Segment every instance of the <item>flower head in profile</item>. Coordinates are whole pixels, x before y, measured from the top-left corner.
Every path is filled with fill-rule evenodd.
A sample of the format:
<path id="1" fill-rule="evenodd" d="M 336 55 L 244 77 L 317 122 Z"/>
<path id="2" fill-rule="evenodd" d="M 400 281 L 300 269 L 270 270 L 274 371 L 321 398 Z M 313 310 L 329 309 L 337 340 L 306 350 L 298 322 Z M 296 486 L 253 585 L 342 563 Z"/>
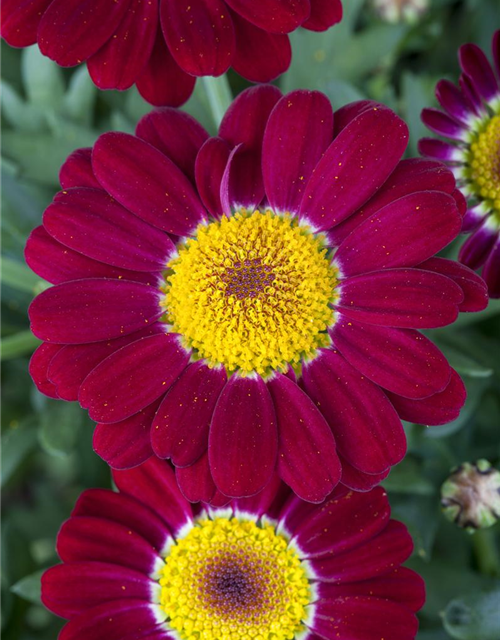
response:
<path id="1" fill-rule="evenodd" d="M 422 118 L 427 127 L 447 140 L 425 138 L 420 141 L 420 150 L 423 155 L 445 161 L 452 169 L 458 181 L 458 185 L 467 198 L 468 209 L 463 222 L 463 233 L 471 234 L 460 250 L 459 259 L 464 264 L 475 270 L 482 269 L 482 275 L 488 286 L 490 297 L 500 298 L 500 41 L 500 30 L 492 38 L 492 48 L 495 72 L 483 51 L 474 44 L 463 45 L 458 53 L 462 72 L 458 87 L 446 80 L 441 80 L 437 85 L 436 94 L 443 110 L 428 108 L 422 112 Z"/>
<path id="2" fill-rule="evenodd" d="M 368 493 L 354 493 L 344 489 L 336 490 L 321 507 L 301 501 L 276 479 L 263 492 L 254 498 L 231 501 L 222 507 L 192 506 L 178 490 L 172 470 L 166 462 L 153 459 L 137 469 L 113 473 L 120 493 L 94 488 L 81 494 L 69 520 L 62 525 L 56 545 L 62 563 L 46 571 L 42 578 L 42 601 L 51 611 L 69 620 L 59 636 L 59 640 L 134 640 L 139 637 L 154 640 L 234 640 L 254 638 L 265 640 L 334 640 L 342 638 L 369 640 L 414 640 L 418 625 L 415 613 L 424 604 L 424 583 L 416 573 L 400 566 L 412 552 L 412 541 L 404 525 L 391 519 L 386 492 L 379 487 Z"/>
<path id="3" fill-rule="evenodd" d="M 99 88 L 125 90 L 135 84 L 143 97 L 153 105 L 180 106 L 191 96 L 197 76 L 221 76 L 231 67 L 246 79 L 255 82 L 268 82 L 286 71 L 290 65 L 292 53 L 288 34 L 300 27 L 313 31 L 325 31 L 342 19 L 342 0 L 194 0 L 190 2 L 175 0 L 36 0 L 3 0 L 1 8 L 1 36 L 13 47 L 25 47 L 37 43 L 42 53 L 64 67 L 71 67 L 86 61 L 93 81 Z"/>
<path id="4" fill-rule="evenodd" d="M 67 400 L 78 400 L 97 423 L 93 448 L 115 469 L 141 464 L 154 453 L 199 478 L 198 487 L 210 477 L 212 489 L 232 498 L 255 496 L 276 472 L 303 499 L 320 503 L 338 483 L 363 491 L 375 486 L 404 455 L 406 444 L 401 419 L 437 425 L 456 418 L 465 398 L 464 386 L 437 347 L 417 330 L 452 324 L 460 310 L 480 310 L 488 302 L 483 281 L 467 267 L 433 256 L 458 235 L 462 223 L 463 203 L 450 171 L 437 162 L 420 159 L 399 161 L 407 143 L 407 126 L 391 110 L 373 103 L 355 103 L 334 113 L 328 100 L 322 93 L 300 91 L 284 96 L 272 86 L 259 86 L 243 92 L 228 110 L 216 138 L 210 138 L 194 119 L 168 108 L 151 113 L 139 123 L 136 136 L 111 132 L 100 137 L 93 148 L 76 151 L 61 168 L 61 188 L 27 243 L 26 260 L 35 272 L 56 285 L 36 297 L 30 309 L 32 331 L 45 342 L 31 359 L 32 378 L 44 393 Z"/>

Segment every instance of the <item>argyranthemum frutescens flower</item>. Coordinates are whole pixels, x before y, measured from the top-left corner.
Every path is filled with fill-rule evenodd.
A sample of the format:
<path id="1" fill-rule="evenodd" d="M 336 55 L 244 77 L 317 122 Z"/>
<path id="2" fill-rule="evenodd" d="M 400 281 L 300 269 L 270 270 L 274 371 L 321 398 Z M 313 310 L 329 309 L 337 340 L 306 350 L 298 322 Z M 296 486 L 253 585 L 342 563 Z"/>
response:
<path id="1" fill-rule="evenodd" d="M 490 297 L 500 298 L 500 70 L 500 30 L 493 35 L 492 48 L 497 77 L 484 52 L 474 44 L 467 44 L 461 47 L 459 57 L 462 73 L 458 87 L 446 80 L 442 80 L 437 84 L 436 95 L 444 111 L 436 109 L 423 109 L 422 118 L 427 127 L 451 142 L 426 137 L 420 141 L 420 151 L 424 155 L 442 160 L 449 164 L 458 180 L 458 185 L 467 198 L 468 208 L 463 224 L 463 233 L 472 233 L 462 246 L 459 257 L 460 261 L 473 269 L 482 269 L 482 275 L 488 286 Z"/>
<path id="2" fill-rule="evenodd" d="M 239 96 L 222 121 L 219 138 L 210 138 L 190 116 L 167 109 L 147 115 L 138 125 L 137 137 L 118 132 L 103 135 L 91 150 L 80 150 L 71 156 L 61 171 L 61 190 L 27 243 L 26 260 L 38 274 L 57 285 L 37 297 L 29 310 L 33 332 L 45 342 L 32 357 L 31 374 L 41 390 L 52 396 L 80 402 L 98 424 L 93 447 L 114 468 L 134 467 L 155 453 L 203 479 L 210 473 L 218 490 L 229 497 L 251 496 L 262 489 L 275 471 L 304 499 L 320 502 L 341 481 L 352 489 L 370 489 L 404 456 L 406 444 L 400 418 L 436 425 L 456 418 L 465 398 L 464 386 L 439 350 L 418 329 L 444 326 L 456 320 L 458 311 L 484 308 L 487 296 L 481 279 L 463 265 L 432 257 L 460 233 L 462 203 L 450 171 L 432 160 L 399 160 L 407 142 L 407 126 L 389 109 L 369 102 L 342 107 L 333 118 L 330 102 L 321 93 L 300 91 L 283 97 L 275 87 L 253 87 Z"/>
<path id="3" fill-rule="evenodd" d="M 404 525 L 390 518 L 390 509 L 384 489 L 377 488 L 368 493 L 353 493 L 344 488 L 336 490 L 321 507 L 302 501 L 276 479 L 257 497 L 229 502 L 225 507 L 194 507 L 179 493 L 173 473 L 166 462 L 153 459 L 138 468 L 113 474 L 120 493 L 94 488 L 82 493 L 69 520 L 62 525 L 56 547 L 63 563 L 48 570 L 42 578 L 42 601 L 54 613 L 69 620 L 59 636 L 60 640 L 174 640 L 242 640 L 250 638 L 266 640 L 338 640 L 414 640 L 418 625 L 414 612 L 422 606 L 425 597 L 423 581 L 412 571 L 400 566 L 412 552 L 412 541 Z"/>
<path id="4" fill-rule="evenodd" d="M 1 6 L 1 35 L 11 46 L 24 47 L 37 43 L 43 54 L 65 67 L 71 67 L 86 61 L 93 81 L 101 89 L 127 89 L 135 84 L 144 98 L 152 104 L 178 106 L 191 96 L 197 76 L 219 76 L 231 68 L 252 82 L 267 82 L 286 71 L 290 64 L 292 53 L 288 34 L 300 27 L 314 31 L 324 31 L 340 21 L 342 16 L 342 0 L 195 0 L 188 2 L 167 0 L 3 0 Z"/>

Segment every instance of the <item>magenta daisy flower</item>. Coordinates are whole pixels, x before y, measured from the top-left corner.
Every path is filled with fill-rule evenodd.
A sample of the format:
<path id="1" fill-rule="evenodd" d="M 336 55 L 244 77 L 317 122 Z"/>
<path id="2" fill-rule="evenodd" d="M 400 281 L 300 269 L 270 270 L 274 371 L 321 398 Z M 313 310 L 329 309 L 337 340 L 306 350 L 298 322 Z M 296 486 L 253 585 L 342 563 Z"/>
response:
<path id="1" fill-rule="evenodd" d="M 195 0 L 188 2 L 173 0 L 83 0 L 3 0 L 1 7 L 1 36 L 13 47 L 25 47 L 37 43 L 42 53 L 64 67 L 71 67 L 86 61 L 93 81 L 99 88 L 125 90 L 135 84 L 143 97 L 152 104 L 178 106 L 184 103 L 192 93 L 197 76 L 220 76 L 230 68 L 252 82 L 268 82 L 287 70 L 290 64 L 292 52 L 288 34 L 300 27 L 314 31 L 325 31 L 343 18 L 341 0 Z"/>
<path id="2" fill-rule="evenodd" d="M 63 524 L 58 536 L 57 551 L 63 563 L 46 571 L 42 578 L 42 601 L 51 611 L 68 620 L 58 640 L 199 640 L 244 640 L 248 638 L 321 640 L 414 640 L 418 626 L 415 612 L 422 607 L 425 597 L 423 580 L 411 570 L 400 566 L 412 552 L 412 542 L 405 525 L 390 519 L 390 508 L 385 491 L 379 487 L 365 494 L 336 490 L 321 507 L 299 500 L 280 481 L 274 480 L 264 492 L 253 498 L 232 501 L 223 507 L 192 506 L 179 492 L 171 468 L 165 462 L 154 459 L 138 468 L 113 474 L 120 493 L 102 489 L 89 489 L 81 495 L 69 520 Z"/>
<path id="3" fill-rule="evenodd" d="M 493 58 L 496 74 L 483 51 L 474 44 L 463 45 L 458 53 L 462 72 L 458 87 L 446 80 L 441 80 L 436 87 L 436 95 L 444 111 L 428 108 L 423 110 L 422 119 L 428 128 L 447 140 L 425 138 L 420 141 L 419 149 L 423 155 L 445 161 L 452 169 L 458 181 L 458 185 L 467 198 L 468 209 L 463 222 L 463 233 L 471 234 L 461 248 L 459 258 L 462 263 L 475 270 L 482 269 L 482 275 L 488 286 L 490 297 L 500 298 L 500 31 L 496 31 L 492 41 Z"/>
<path id="4" fill-rule="evenodd" d="M 29 310 L 33 333 L 44 341 L 31 360 L 31 375 L 42 392 L 67 400 L 78 400 L 97 424 L 93 447 L 114 469 L 136 466 L 154 454 L 203 479 L 209 473 L 219 491 L 232 498 L 257 494 L 276 472 L 303 499 L 320 502 L 340 482 L 360 491 L 374 487 L 405 454 L 406 442 L 400 418 L 426 424 L 442 424 L 457 416 L 466 396 L 463 384 L 436 346 L 417 330 L 452 324 L 460 310 L 482 310 L 488 301 L 483 281 L 465 266 L 432 256 L 457 236 L 462 224 L 463 203 L 451 172 L 438 162 L 419 159 L 399 161 L 407 142 L 407 127 L 393 111 L 370 102 L 350 105 L 333 114 L 329 101 L 322 93 L 299 91 L 283 97 L 273 86 L 259 86 L 241 93 L 223 119 L 218 137 L 210 138 L 190 116 L 168 109 L 152 112 L 139 123 L 136 136 L 111 132 L 100 137 L 93 148 L 76 151 L 61 169 L 61 190 L 28 241 L 25 259 L 35 272 L 56 285 L 36 297 Z"/>

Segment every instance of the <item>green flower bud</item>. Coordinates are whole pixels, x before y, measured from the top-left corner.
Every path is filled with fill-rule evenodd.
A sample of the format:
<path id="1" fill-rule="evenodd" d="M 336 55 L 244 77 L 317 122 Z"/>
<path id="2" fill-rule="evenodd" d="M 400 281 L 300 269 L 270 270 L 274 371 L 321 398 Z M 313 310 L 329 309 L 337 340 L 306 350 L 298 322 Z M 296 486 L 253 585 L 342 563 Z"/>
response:
<path id="1" fill-rule="evenodd" d="M 441 489 L 441 502 L 445 516 L 459 526 L 471 531 L 490 527 L 500 519 L 500 472 L 496 469 L 486 460 L 482 459 L 473 464 L 468 462 L 464 463 L 454 470 L 451 476 L 446 480 Z"/>

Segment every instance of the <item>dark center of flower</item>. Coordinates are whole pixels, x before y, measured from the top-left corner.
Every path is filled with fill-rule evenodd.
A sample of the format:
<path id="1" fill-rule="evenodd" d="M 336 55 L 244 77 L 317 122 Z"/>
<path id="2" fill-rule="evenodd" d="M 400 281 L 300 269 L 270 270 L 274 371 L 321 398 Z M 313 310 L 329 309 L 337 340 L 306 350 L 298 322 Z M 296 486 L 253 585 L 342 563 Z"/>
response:
<path id="1" fill-rule="evenodd" d="M 225 283 L 226 287 L 224 292 L 226 296 L 234 296 L 238 299 L 253 298 L 257 297 L 263 293 L 267 287 L 271 286 L 276 277 L 272 269 L 269 265 L 263 265 L 259 257 L 254 259 L 247 259 L 243 262 L 235 261 L 231 267 L 227 267 L 220 277 L 221 281 Z"/>

